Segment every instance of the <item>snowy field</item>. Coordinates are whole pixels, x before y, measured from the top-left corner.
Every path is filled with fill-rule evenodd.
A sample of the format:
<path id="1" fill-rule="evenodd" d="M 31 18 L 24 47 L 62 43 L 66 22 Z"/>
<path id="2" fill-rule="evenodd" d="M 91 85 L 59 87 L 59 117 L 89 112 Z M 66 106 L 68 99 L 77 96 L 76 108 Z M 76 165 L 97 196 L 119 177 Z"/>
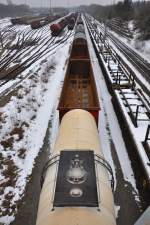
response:
<path id="1" fill-rule="evenodd" d="M 70 37 L 66 42 L 61 44 L 58 48 L 52 49 L 45 55 L 38 60 L 22 73 L 14 80 L 9 82 L 4 86 L 0 88 L 1 97 L 6 90 L 11 96 L 9 101 L 4 102 L 2 107 L 0 107 L 0 175 L 0 223 L 9 224 L 15 219 L 15 215 L 17 212 L 17 204 L 23 197 L 27 182 L 29 181 L 29 177 L 32 173 L 32 170 L 34 166 L 34 162 L 43 144 L 44 139 L 49 121 L 54 112 L 61 89 L 62 82 L 64 78 L 66 61 L 68 57 L 69 49 L 71 43 L 74 37 Z M 48 45 L 48 34 L 50 39 L 50 33 L 47 25 L 42 32 L 43 38 L 46 37 L 47 42 L 43 43 L 45 50 Z M 17 31 L 21 28 L 27 26 L 15 26 Z M 13 92 L 11 93 L 13 86 Z"/>
<path id="2" fill-rule="evenodd" d="M 136 32 L 133 36 L 134 38 L 130 40 L 124 37 L 122 37 L 116 33 L 109 29 L 110 34 L 111 33 L 127 45 L 136 52 L 147 61 L 150 63 L 150 40 L 144 40 L 146 41 L 142 40 L 144 41 L 138 39 L 139 34 L 137 33 Z"/>

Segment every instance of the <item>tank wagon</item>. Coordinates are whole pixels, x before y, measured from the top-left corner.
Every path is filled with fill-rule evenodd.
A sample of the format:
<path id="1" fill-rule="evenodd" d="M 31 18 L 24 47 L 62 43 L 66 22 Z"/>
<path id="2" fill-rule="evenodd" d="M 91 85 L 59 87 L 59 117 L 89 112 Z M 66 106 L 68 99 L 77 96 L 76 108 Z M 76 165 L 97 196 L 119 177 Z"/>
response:
<path id="1" fill-rule="evenodd" d="M 74 18 L 76 22 L 77 15 L 76 13 L 72 13 L 67 16 L 63 18 L 57 23 L 55 23 L 50 26 L 50 31 L 51 29 L 52 36 L 58 36 L 67 25 L 70 24 L 70 20 Z"/>
<path id="2" fill-rule="evenodd" d="M 71 51 L 70 58 L 68 64 L 64 82 L 62 90 L 58 107 L 60 121 L 66 112 L 73 109 L 84 109 L 90 112 L 95 118 L 97 124 L 98 124 L 98 120 L 100 107 L 97 92 L 96 86 L 93 73 L 91 62 L 88 49 L 88 46 L 84 29 L 83 25 L 80 24 L 76 26 L 76 31 Z"/>
<path id="3" fill-rule="evenodd" d="M 45 169 L 45 177 L 40 197 L 36 225 L 92 225 L 90 224 L 99 225 L 116 225 L 114 207 L 114 203 L 110 180 L 110 175 L 113 182 L 113 178 L 111 172 L 111 168 L 105 159 L 104 159 L 99 140 L 99 136 L 94 118 L 89 112 L 79 109 L 68 112 L 62 119 L 57 139 L 49 161 L 47 163 Z"/>

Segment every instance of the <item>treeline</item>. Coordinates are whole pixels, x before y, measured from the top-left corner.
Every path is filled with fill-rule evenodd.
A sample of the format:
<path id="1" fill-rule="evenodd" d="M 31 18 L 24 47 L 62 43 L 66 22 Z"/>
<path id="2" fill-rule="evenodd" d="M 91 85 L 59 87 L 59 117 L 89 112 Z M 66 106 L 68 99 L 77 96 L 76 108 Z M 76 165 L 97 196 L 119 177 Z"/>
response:
<path id="1" fill-rule="evenodd" d="M 144 1 L 140 2 L 140 1 L 132 3 L 132 1 L 128 0 L 123 1 L 125 2 L 118 2 L 117 4 L 113 5 L 104 6 L 98 5 L 82 6 L 81 5 L 80 10 L 86 12 L 90 14 L 94 17 L 100 21 L 104 21 L 113 19 L 114 18 L 120 18 L 124 21 L 134 20 L 135 29 L 137 29 L 139 30 L 141 34 L 139 38 L 146 40 L 146 39 L 150 39 L 150 2 L 148 1 Z"/>
<path id="2" fill-rule="evenodd" d="M 134 18 L 133 16 L 135 23 L 135 28 L 140 30 L 141 33 L 140 38 L 146 40 L 150 39 L 150 2 L 146 2 L 142 4 L 139 4 L 135 5 L 134 10 Z"/>
<path id="3" fill-rule="evenodd" d="M 67 14 L 68 13 L 68 9 L 61 7 L 56 7 L 52 9 L 53 12 L 58 14 L 62 14 L 66 13 Z"/>
<path id="4" fill-rule="evenodd" d="M 30 11 L 29 6 L 25 5 L 9 5 L 1 4 L 0 2 L 0 17 L 5 17 L 7 16 L 12 17 L 17 16 L 21 16 L 25 14 L 28 14 Z"/>
<path id="5" fill-rule="evenodd" d="M 52 8 L 50 11 L 50 8 L 42 7 L 43 8 L 35 7 L 30 9 L 35 13 L 45 13 L 50 14 L 48 13 L 57 14 L 61 14 L 59 15 L 63 14 L 67 14 L 68 13 L 68 9 L 62 7 L 58 7 Z"/>

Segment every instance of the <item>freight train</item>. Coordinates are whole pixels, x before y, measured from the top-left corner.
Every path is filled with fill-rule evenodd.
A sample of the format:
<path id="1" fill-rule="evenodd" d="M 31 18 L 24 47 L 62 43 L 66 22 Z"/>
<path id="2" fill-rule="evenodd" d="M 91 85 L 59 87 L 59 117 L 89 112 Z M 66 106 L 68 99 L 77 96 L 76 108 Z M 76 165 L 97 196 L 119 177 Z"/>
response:
<path id="1" fill-rule="evenodd" d="M 12 25 L 30 25 L 32 29 L 37 29 L 57 19 L 61 17 L 57 15 L 52 16 L 48 15 L 42 15 L 40 16 L 25 16 L 21 17 L 13 18 L 11 20 Z"/>
<path id="2" fill-rule="evenodd" d="M 54 21 L 55 20 L 59 19 L 61 17 L 58 15 L 54 15 L 56 16 L 48 16 L 41 19 L 38 19 L 31 22 L 31 28 L 33 29 L 37 29 L 43 26 L 48 24 L 49 23 Z"/>
<path id="3" fill-rule="evenodd" d="M 60 112 L 60 124 L 59 133 L 52 151 L 51 156 L 45 167 L 42 178 L 42 190 L 40 196 L 36 225 L 92 225 L 116 225 L 113 196 L 113 192 L 112 191 L 114 184 L 113 174 L 110 166 L 104 158 L 101 148 L 97 126 L 99 109 L 100 109 L 93 75 L 91 65 L 85 32 L 81 23 L 79 23 L 80 29 L 77 26 L 75 37 L 73 43 L 63 88 L 58 109 Z M 97 111 L 93 113 L 93 109 Z"/>
<path id="4" fill-rule="evenodd" d="M 72 13 L 67 16 L 63 18 L 57 23 L 52 24 L 50 27 L 51 32 L 52 36 L 58 36 L 68 24 L 69 27 L 67 27 L 71 30 L 74 28 L 77 17 L 77 13 Z"/>
<path id="5" fill-rule="evenodd" d="M 45 17 L 41 16 L 28 16 L 30 15 L 26 16 L 13 18 L 11 18 L 11 21 L 12 25 L 30 25 L 32 21 L 39 19 L 43 19 Z"/>

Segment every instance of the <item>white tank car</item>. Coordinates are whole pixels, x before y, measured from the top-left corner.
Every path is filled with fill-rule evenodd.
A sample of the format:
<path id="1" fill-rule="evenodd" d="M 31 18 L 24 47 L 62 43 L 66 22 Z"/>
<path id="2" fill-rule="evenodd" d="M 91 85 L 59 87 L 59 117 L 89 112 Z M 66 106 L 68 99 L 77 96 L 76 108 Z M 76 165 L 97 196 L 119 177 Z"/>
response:
<path id="1" fill-rule="evenodd" d="M 114 203 L 110 180 L 109 172 L 111 170 L 108 164 L 104 159 L 99 140 L 99 136 L 94 118 L 89 112 L 78 109 L 67 112 L 61 122 L 57 139 L 49 162 L 46 169 L 45 177 L 40 196 L 36 225 L 115 225 L 116 223 L 114 208 Z"/>

